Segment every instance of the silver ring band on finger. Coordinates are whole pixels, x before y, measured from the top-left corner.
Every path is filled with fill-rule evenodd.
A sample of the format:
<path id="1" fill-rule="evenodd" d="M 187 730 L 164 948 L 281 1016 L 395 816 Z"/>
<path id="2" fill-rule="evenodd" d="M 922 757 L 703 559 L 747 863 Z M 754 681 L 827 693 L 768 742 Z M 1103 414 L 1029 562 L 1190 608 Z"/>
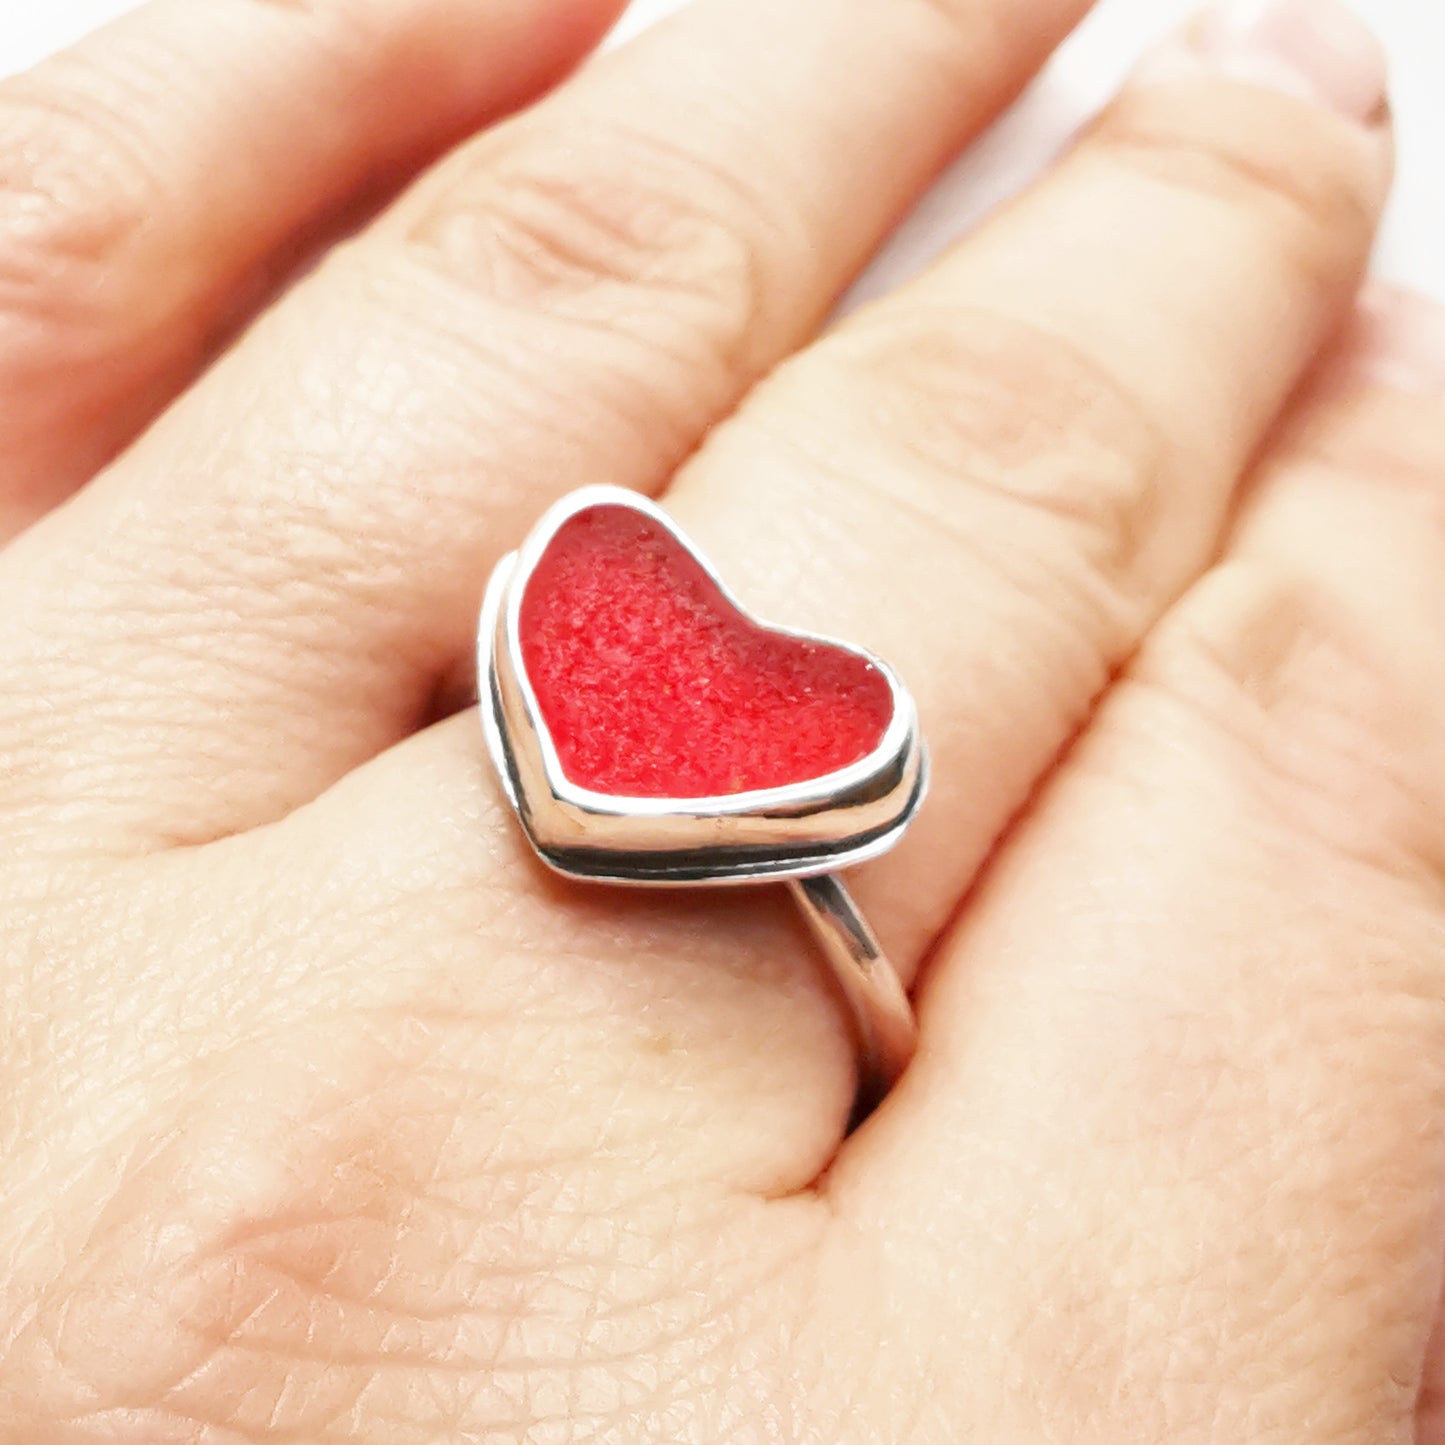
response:
<path id="1" fill-rule="evenodd" d="M 478 677 L 481 716 L 489 754 L 526 837 L 544 862 L 561 875 L 591 883 L 657 888 L 787 883 L 829 966 L 853 1023 L 858 1052 L 860 1104 L 877 1102 L 906 1067 L 916 1048 L 917 1026 L 904 986 L 839 877 L 839 871 L 882 855 L 898 842 L 924 798 L 929 773 L 914 701 L 894 671 L 867 651 L 821 637 L 763 624 L 747 612 L 665 511 L 641 495 L 599 485 L 575 491 L 548 510 L 521 547 L 498 564 L 486 592 L 479 632 Z"/>

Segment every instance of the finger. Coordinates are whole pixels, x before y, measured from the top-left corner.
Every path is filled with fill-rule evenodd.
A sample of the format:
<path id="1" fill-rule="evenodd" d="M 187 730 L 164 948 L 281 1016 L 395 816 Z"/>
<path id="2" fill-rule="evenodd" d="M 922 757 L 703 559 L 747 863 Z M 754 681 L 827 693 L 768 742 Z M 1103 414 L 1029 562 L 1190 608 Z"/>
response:
<path id="1" fill-rule="evenodd" d="M 1041 1356 L 1079 1351 L 1071 1418 L 1098 1422 L 1082 1441 L 1128 1438 L 1411 1440 L 1426 1337 L 1440 1290 L 1441 1151 L 1445 1141 L 1445 551 L 1445 318 L 1437 318 L 1429 372 L 1392 340 L 1388 374 L 1361 340 L 1316 391 L 1269 462 L 1224 562 L 1161 625 L 1010 845 L 943 954 L 924 1006 L 925 1051 L 902 1093 L 856 1144 L 831 1185 L 836 1208 L 895 1230 L 903 1270 L 926 1272 L 948 1297 L 1000 1312 L 1017 1379 Z M 1061 1401 L 1019 1399 L 1011 1433 L 1045 1435 Z M 1030 1200 L 1026 1246 L 992 1212 L 1020 1197 Z M 1380 379 L 1411 374 L 1424 385 L 1411 395 Z M 929 1187 L 899 1191 L 897 1178 L 926 1179 Z"/>
<path id="2" fill-rule="evenodd" d="M 331 0 L 297 5 L 193 4 L 183 0 L 156 0 L 0 88 L 0 537 L 15 532 L 91 474 L 163 404 L 260 294 L 284 252 L 364 189 L 377 191 L 481 121 L 527 99 L 573 61 L 604 29 L 621 0 L 548 0 L 499 6 L 464 0 Z"/>
<path id="3" fill-rule="evenodd" d="M 667 499 L 728 580 L 765 616 L 861 640 L 899 664 L 918 694 L 937 775 L 933 799 L 899 854 L 858 875 L 858 892 L 901 967 L 910 972 L 1005 826 L 1139 636 L 1212 553 L 1237 474 L 1351 294 L 1388 173 L 1387 140 L 1377 128 L 1292 98 L 1210 77 L 1138 85 L 1055 175 L 922 282 L 806 353 L 755 394 L 684 472 Z M 841 1016 L 817 982 L 806 941 L 740 913 L 726 968 L 697 964 L 682 1067 L 727 1122 L 677 1149 L 678 1168 L 727 1169 L 795 1185 L 834 1148 L 853 1077 Z M 492 916 L 552 938 L 541 918 L 558 903 L 516 859 L 516 832 L 481 775 L 474 714 L 399 748 L 312 810 L 311 826 L 351 839 L 342 873 L 404 914 L 429 915 L 428 895 L 461 900 L 473 936 L 486 936 Z M 628 1007 L 649 1018 L 656 955 L 650 927 L 678 927 L 674 906 L 632 909 L 616 932 L 583 931 L 568 957 L 618 956 L 635 989 L 597 1043 L 631 1058 Z M 540 1049 L 537 1068 L 558 1068 L 558 1054 Z M 679 1090 L 649 1095 L 664 1111 Z"/>
<path id="4" fill-rule="evenodd" d="M 368 235 L 283 304 L 202 386 L 75 507 L 8 559 L 9 584 L 49 594 L 0 647 L 37 688 L 66 694 L 66 779 L 40 783 L 40 793 L 99 767 L 73 815 L 80 824 L 99 810 L 126 843 L 207 837 L 273 818 L 415 727 L 440 676 L 469 646 L 486 569 L 552 495 L 597 478 L 655 489 L 756 376 L 810 331 L 904 206 L 963 139 L 1017 87 L 1084 0 L 905 0 L 858 9 L 823 0 L 777 8 L 771 0 L 707 0 L 589 70 L 545 105 L 455 155 Z M 79 683 L 69 665 L 82 638 L 98 670 Z M 770 59 L 759 65 L 757 36 L 767 31 Z M 172 641 L 158 656 L 158 617 Z"/>
<path id="5" fill-rule="evenodd" d="M 1345 23 L 1320 6 L 1293 53 L 1281 51 L 1268 25 L 1236 32 L 1209 21 L 1155 58 L 1056 172 L 912 287 L 876 307 L 781 373 L 718 436 L 666 499 L 762 615 L 861 640 L 895 664 L 917 694 L 935 763 L 932 799 L 902 847 L 860 879 L 860 897 L 899 954 L 914 958 L 936 934 L 1004 827 L 1152 621 L 1211 557 L 1240 472 L 1354 294 L 1389 182 L 1389 134 L 1380 121 L 1384 63 L 1371 38 L 1350 20 L 1351 51 L 1365 75 L 1319 70 L 1314 44 Z"/>

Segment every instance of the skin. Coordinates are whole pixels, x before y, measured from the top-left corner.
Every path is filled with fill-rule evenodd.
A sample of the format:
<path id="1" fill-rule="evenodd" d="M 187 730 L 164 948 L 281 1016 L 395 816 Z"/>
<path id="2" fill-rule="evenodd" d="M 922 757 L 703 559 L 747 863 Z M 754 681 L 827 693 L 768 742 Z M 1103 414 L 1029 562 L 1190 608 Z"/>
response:
<path id="1" fill-rule="evenodd" d="M 1439 1445 L 1441 1362 L 1432 1342 L 1445 1254 L 1445 368 L 1406 339 L 1443 330 L 1420 302 L 1356 294 L 1390 176 L 1389 128 L 1201 68 L 1143 72 L 1054 172 L 916 282 L 813 340 L 834 300 L 940 166 L 1020 87 L 1084 7 L 1081 0 L 706 1 L 528 108 L 607 26 L 603 0 L 160 2 L 0 91 L 0 596 L 0 911 L 0 1440 L 6 1445 L 238 1445 L 242 1442 L 699 1442 Z M 485 765 L 474 713 L 436 718 L 464 663 L 485 574 L 556 494 L 601 479 L 658 493 L 760 615 L 864 642 L 895 661 L 918 695 L 939 784 L 905 845 L 858 875 L 858 895 L 918 993 L 921 1055 L 878 1114 L 847 1140 L 853 1049 L 806 939 L 775 893 L 661 897 L 563 885 L 530 857 Z M 279 279 L 400 185 L 398 198 L 237 333 Z"/>

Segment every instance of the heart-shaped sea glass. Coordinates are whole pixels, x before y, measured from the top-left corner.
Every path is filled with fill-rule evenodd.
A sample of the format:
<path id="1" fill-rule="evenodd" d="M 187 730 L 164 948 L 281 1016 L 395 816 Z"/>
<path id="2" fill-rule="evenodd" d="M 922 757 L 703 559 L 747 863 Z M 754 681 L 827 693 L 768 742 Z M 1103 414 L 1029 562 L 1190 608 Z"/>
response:
<path id="1" fill-rule="evenodd" d="M 487 594 L 479 658 L 484 724 L 505 787 L 539 853 L 562 872 L 627 881 L 676 883 L 808 875 L 859 861 L 892 845 L 923 795 L 925 768 L 912 700 L 887 665 L 857 648 L 761 623 L 742 608 L 664 511 L 632 493 L 600 486 L 575 493 L 547 514 L 519 553 L 502 563 Z"/>

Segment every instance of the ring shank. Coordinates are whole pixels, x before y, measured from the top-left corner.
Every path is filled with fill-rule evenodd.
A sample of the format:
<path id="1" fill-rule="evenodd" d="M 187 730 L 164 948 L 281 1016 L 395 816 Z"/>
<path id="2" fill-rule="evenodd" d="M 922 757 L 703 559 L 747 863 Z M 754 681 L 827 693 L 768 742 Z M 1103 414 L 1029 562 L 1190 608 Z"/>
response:
<path id="1" fill-rule="evenodd" d="M 913 1010 L 900 978 L 840 879 L 835 874 L 789 881 L 789 889 L 826 956 L 855 1021 L 858 1042 L 861 1101 L 877 1102 L 903 1072 L 916 1051 L 918 1032 Z"/>

